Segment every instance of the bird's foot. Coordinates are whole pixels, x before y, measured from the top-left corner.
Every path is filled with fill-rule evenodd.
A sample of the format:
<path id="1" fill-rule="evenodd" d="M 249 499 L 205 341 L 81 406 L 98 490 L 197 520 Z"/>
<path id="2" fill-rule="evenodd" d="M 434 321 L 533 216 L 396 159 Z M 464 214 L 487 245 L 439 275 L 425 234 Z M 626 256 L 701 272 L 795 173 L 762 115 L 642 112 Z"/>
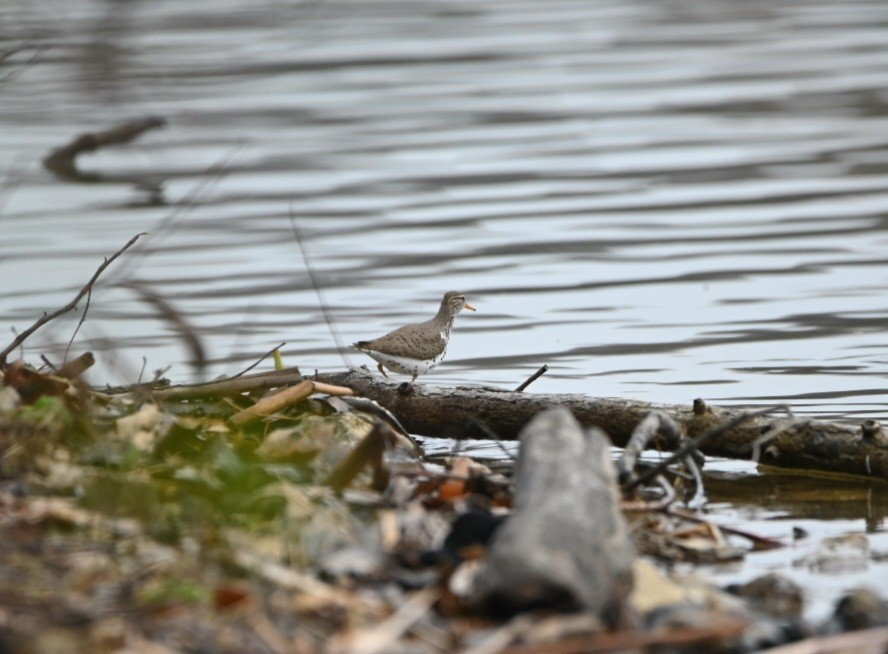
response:
<path id="1" fill-rule="evenodd" d="M 389 378 L 384 368 L 382 363 L 378 363 L 377 368 L 378 366 L 378 369 L 382 374 L 385 378 Z"/>

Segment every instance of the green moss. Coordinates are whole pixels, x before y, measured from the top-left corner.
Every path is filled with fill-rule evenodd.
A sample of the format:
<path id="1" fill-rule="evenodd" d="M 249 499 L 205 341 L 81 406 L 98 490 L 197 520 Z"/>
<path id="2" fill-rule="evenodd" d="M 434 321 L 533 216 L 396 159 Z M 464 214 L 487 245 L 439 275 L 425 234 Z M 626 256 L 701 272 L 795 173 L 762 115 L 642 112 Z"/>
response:
<path id="1" fill-rule="evenodd" d="M 212 600 L 212 592 L 197 582 L 185 578 L 170 576 L 165 576 L 148 583 L 140 588 L 136 596 L 136 602 L 151 607 L 165 606 L 173 604 L 209 604 Z"/>

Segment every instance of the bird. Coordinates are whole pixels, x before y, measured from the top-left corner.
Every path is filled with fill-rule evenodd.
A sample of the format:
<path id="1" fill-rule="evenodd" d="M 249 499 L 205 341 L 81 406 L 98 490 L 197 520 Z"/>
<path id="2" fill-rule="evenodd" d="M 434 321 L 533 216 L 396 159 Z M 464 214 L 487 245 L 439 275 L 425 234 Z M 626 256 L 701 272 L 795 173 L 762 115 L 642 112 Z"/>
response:
<path id="1" fill-rule="evenodd" d="M 448 291 L 444 295 L 437 313 L 434 317 L 423 322 L 405 325 L 381 337 L 367 341 L 357 341 L 351 346 L 377 360 L 377 367 L 384 377 L 388 378 L 385 367 L 395 372 L 412 375 L 411 384 L 415 381 L 418 375 L 427 373 L 439 365 L 445 356 L 455 317 L 464 309 L 476 311 L 475 307 L 468 303 L 463 293 L 456 291 Z"/>

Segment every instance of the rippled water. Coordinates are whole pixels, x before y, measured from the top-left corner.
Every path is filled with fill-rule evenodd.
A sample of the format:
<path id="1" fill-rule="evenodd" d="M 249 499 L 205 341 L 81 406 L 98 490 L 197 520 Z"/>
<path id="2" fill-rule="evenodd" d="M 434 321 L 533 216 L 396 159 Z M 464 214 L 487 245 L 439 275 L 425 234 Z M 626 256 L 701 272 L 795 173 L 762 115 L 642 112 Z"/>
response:
<path id="1" fill-rule="evenodd" d="M 725 404 L 791 402 L 798 411 L 828 416 L 885 418 L 888 353 L 888 9 L 883 0 L 852 2 L 669 1 L 455 2 L 105 2 L 41 0 L 0 6 L 2 48 L 23 47 L 0 67 L 0 204 L 0 322 L 7 335 L 69 300 L 102 260 L 138 231 L 150 231 L 136 250 L 109 269 L 96 291 L 72 351 L 103 351 L 93 382 L 126 382 L 165 366 L 174 381 L 194 378 L 181 338 L 135 292 L 112 285 L 138 279 L 184 314 L 198 329 L 212 361 L 206 375 L 235 372 L 283 340 L 287 363 L 325 370 L 371 362 L 355 352 L 341 355 L 323 320 L 289 218 L 295 215 L 343 343 L 432 315 L 445 289 L 460 288 L 480 311 L 459 317 L 447 360 L 429 379 L 444 384 L 467 382 L 515 386 L 544 362 L 552 369 L 531 388 L 682 402 L 698 397 Z M 142 115 L 164 115 L 169 124 L 132 144 L 81 157 L 81 169 L 106 177 L 90 185 L 55 179 L 39 165 L 44 154 L 79 134 Z M 26 355 L 60 357 L 80 315 L 72 315 L 28 340 Z"/>
<path id="2" fill-rule="evenodd" d="M 406 322 L 431 316 L 445 290 L 462 289 L 480 311 L 459 316 L 446 363 L 428 378 L 441 384 L 487 383 L 513 387 L 544 363 L 552 368 L 531 390 L 631 397 L 660 401 L 760 405 L 788 401 L 801 412 L 848 419 L 885 418 L 888 365 L 888 7 L 884 1 L 641 0 L 305 2 L 37 0 L 0 5 L 0 126 L 0 342 L 71 298 L 102 261 L 140 230 L 151 233 L 109 270 L 96 288 L 72 352 L 94 349 L 100 359 L 92 381 L 122 383 L 164 367 L 176 382 L 199 377 L 176 330 L 126 284 L 136 281 L 174 307 L 197 328 L 211 361 L 203 376 L 236 372 L 283 340 L 286 362 L 311 372 L 370 362 L 356 353 L 340 352 L 326 325 L 292 229 L 295 217 L 342 342 L 375 336 Z M 792 565 L 826 536 L 866 530 L 876 552 L 887 548 L 881 487 L 826 485 L 751 472 L 744 463 L 710 462 L 710 508 L 717 519 L 790 542 L 794 525 L 811 532 L 811 540 L 712 571 L 723 582 L 781 569 L 805 583 L 811 611 L 825 615 L 838 592 L 884 573 L 885 558 L 850 576 L 828 577 Z M 144 115 L 163 115 L 169 124 L 132 144 L 81 157 L 81 170 L 102 177 L 88 184 L 57 179 L 41 168 L 41 158 L 76 135 Z M 26 357 L 60 359 L 81 314 L 71 314 L 27 340 Z M 468 444 L 472 452 L 504 456 L 491 444 Z"/>

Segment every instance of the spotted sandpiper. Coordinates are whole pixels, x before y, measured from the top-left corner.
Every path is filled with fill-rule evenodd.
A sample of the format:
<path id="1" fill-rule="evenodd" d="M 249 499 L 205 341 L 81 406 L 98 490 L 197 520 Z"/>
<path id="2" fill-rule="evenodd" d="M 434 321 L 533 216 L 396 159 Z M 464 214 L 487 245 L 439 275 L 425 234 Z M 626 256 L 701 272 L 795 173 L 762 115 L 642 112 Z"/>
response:
<path id="1" fill-rule="evenodd" d="M 353 347 L 365 353 L 378 362 L 377 366 L 382 375 L 388 378 L 384 366 L 395 372 L 412 375 L 411 383 L 421 374 L 425 374 L 439 365 L 445 356 L 455 316 L 464 308 L 475 312 L 474 307 L 468 303 L 462 293 L 455 291 L 448 291 L 444 296 L 437 314 L 432 319 L 419 323 L 406 325 L 374 340 L 355 342 Z"/>

